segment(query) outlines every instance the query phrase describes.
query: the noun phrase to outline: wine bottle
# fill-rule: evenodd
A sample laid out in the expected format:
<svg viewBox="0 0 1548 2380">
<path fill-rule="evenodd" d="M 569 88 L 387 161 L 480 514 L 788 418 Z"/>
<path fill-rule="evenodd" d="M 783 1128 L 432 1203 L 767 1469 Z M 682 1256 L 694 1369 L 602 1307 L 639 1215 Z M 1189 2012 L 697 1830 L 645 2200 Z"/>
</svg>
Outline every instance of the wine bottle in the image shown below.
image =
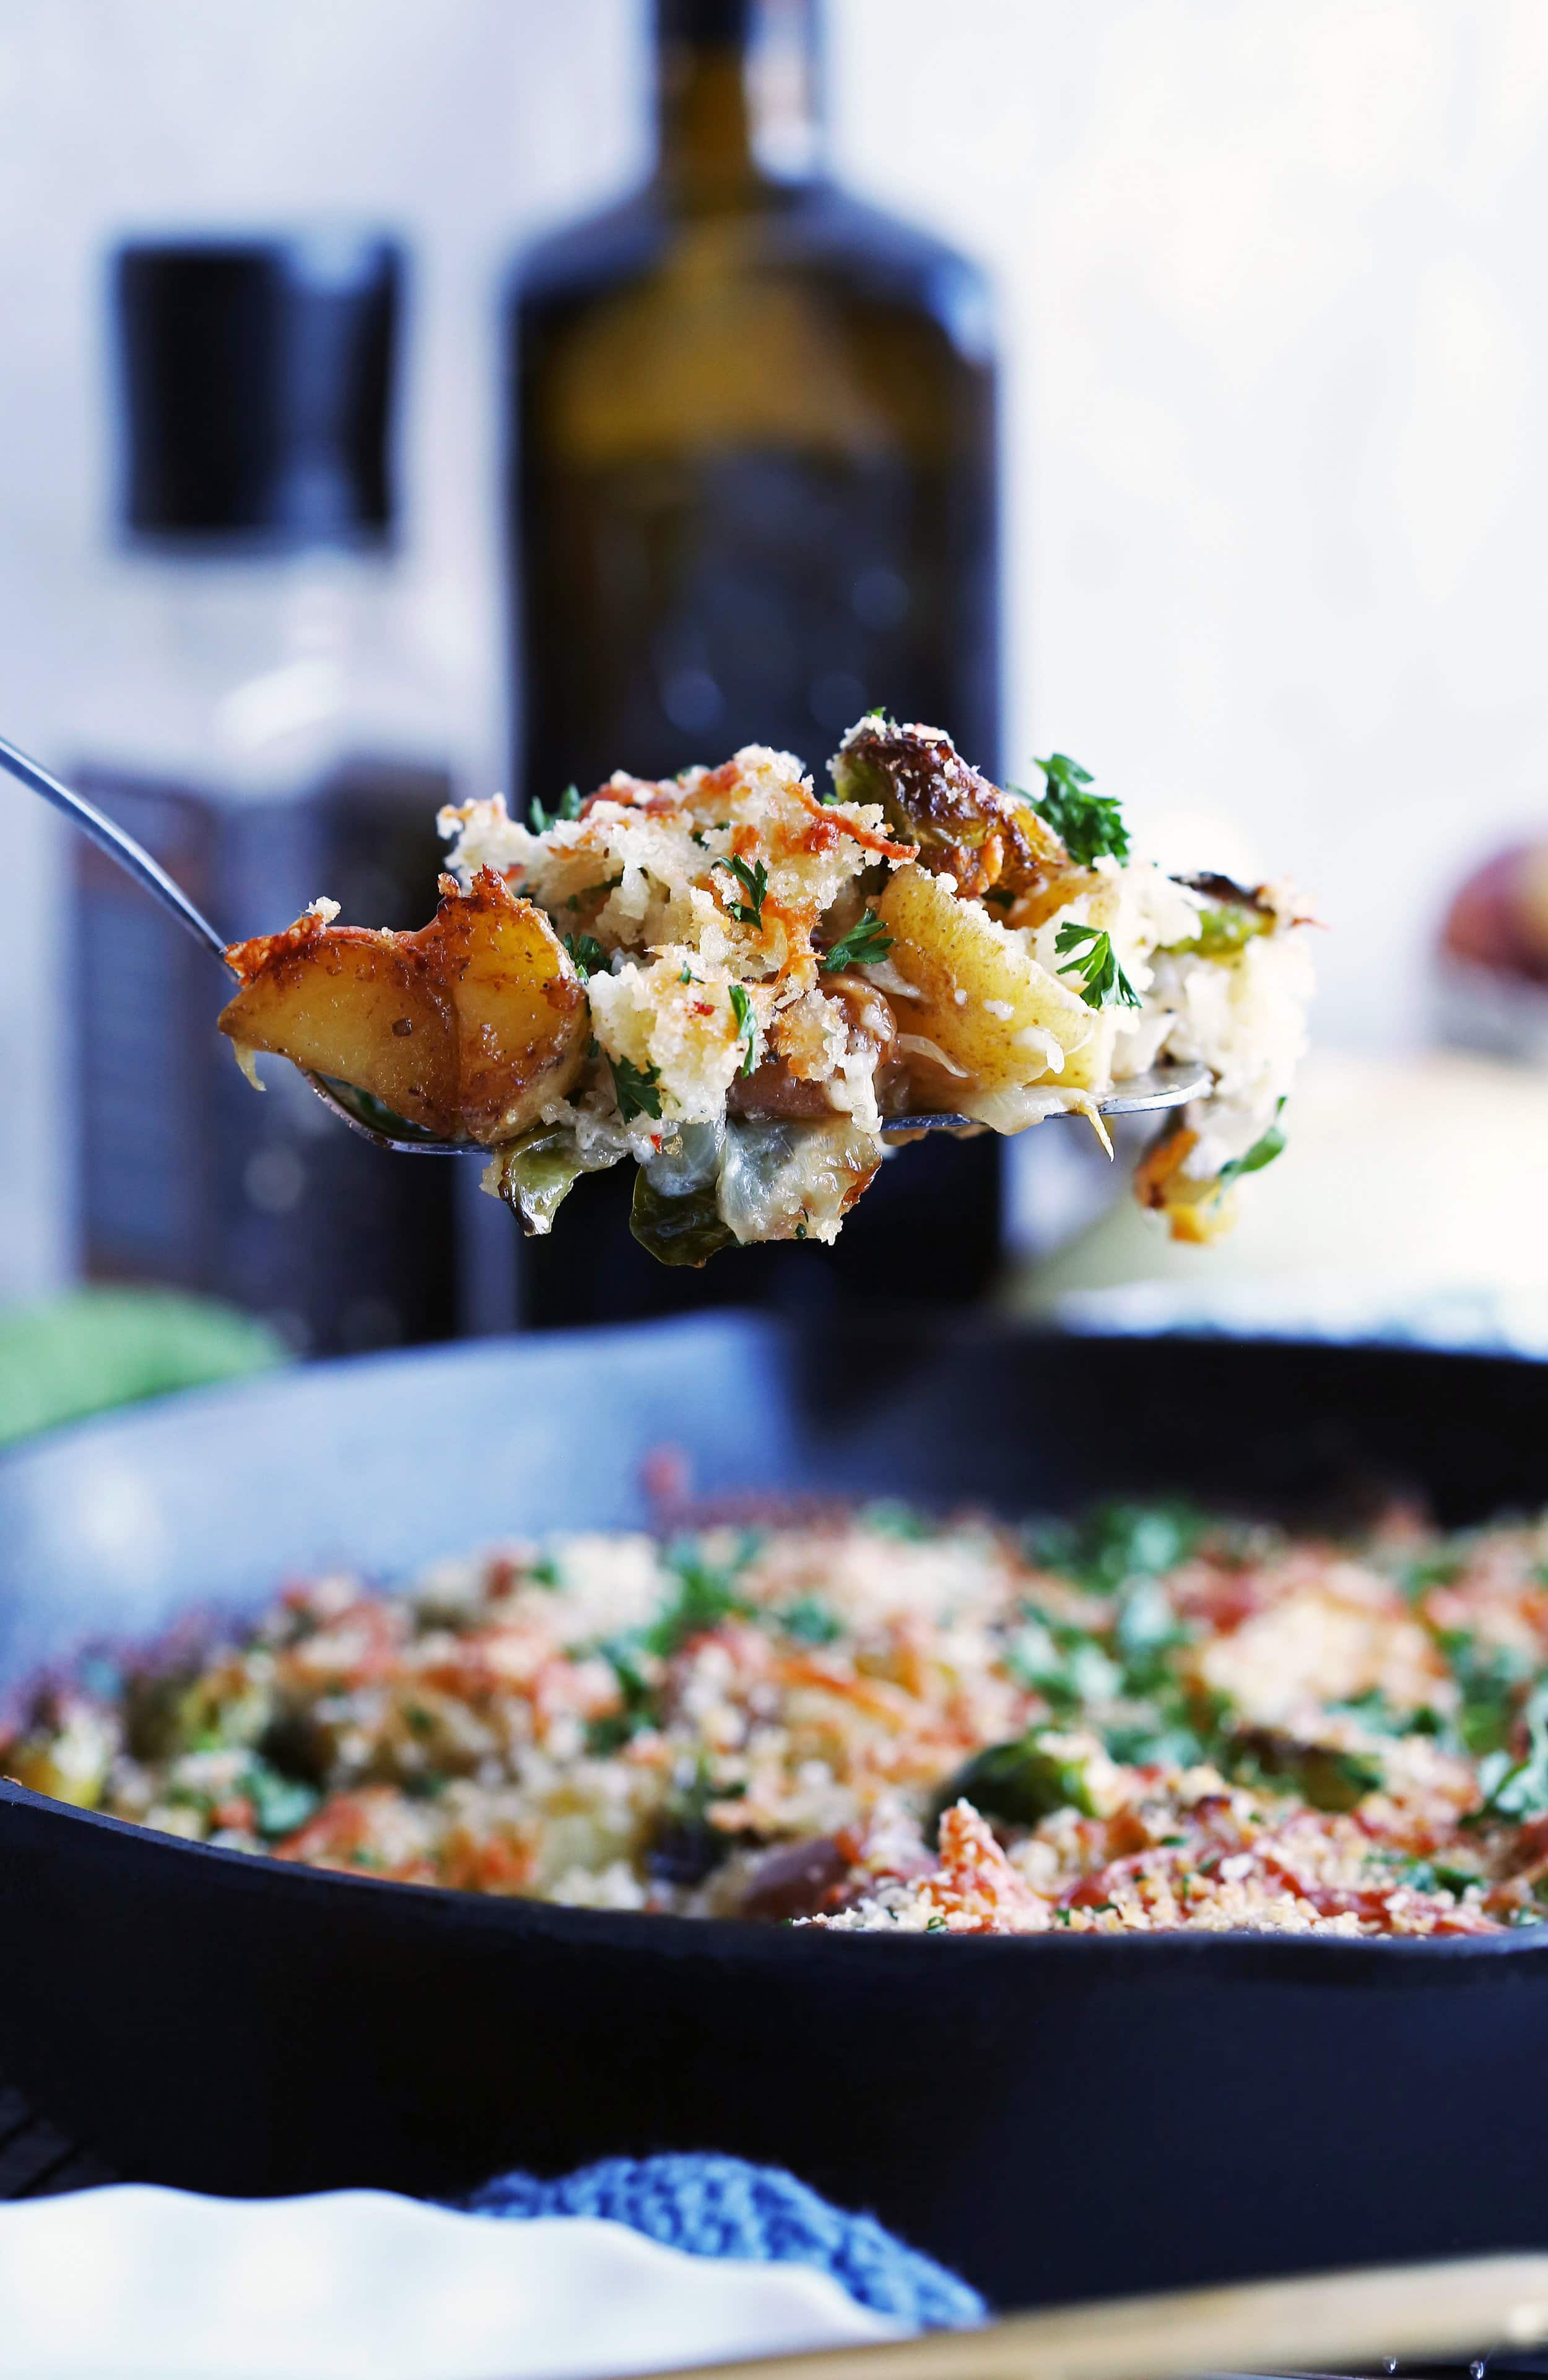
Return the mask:
<svg viewBox="0 0 1548 2380">
<path fill-rule="evenodd" d="M 616 766 L 658 777 L 755 741 L 794 751 L 818 776 L 843 730 L 868 706 L 945 726 L 977 764 L 998 767 L 995 395 L 985 281 L 961 256 L 846 196 L 819 170 L 818 45 L 814 0 L 656 0 L 659 160 L 636 195 L 531 251 L 517 270 L 509 310 L 508 536 L 521 801 L 596 787 Z M 929 1238 L 931 1288 L 950 1297 L 982 1287 L 998 1258 L 999 1151 L 994 1142 L 937 1139 L 885 1172 L 835 1250 L 762 1248 L 707 1274 L 660 1271 L 627 1238 L 627 1171 L 583 1184 L 552 1243 L 533 1244 L 526 1268 L 526 1318 L 540 1323 L 620 1317 L 693 1303 L 889 1294 Z"/>
</svg>

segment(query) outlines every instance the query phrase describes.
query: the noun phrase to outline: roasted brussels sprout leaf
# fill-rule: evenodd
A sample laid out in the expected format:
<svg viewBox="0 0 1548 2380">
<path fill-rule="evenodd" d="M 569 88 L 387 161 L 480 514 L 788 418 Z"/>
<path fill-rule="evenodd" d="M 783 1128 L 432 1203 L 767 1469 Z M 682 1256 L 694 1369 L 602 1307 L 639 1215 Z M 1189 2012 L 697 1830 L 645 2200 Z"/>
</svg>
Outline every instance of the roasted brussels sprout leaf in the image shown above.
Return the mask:
<svg viewBox="0 0 1548 2380">
<path fill-rule="evenodd" d="M 1267 1731 L 1253 1730 L 1239 1738 L 1240 1755 L 1232 1764 L 1238 1773 L 1258 1772 L 1266 1779 L 1283 1779 L 1315 1809 L 1339 1814 L 1355 1809 L 1368 1793 L 1381 1790 L 1385 1780 L 1383 1763 L 1373 1754 L 1324 1744 L 1307 1744 Z"/>
<path fill-rule="evenodd" d="M 850 732 L 830 766 L 841 799 L 882 806 L 890 831 L 918 846 L 920 866 L 952 877 L 961 895 L 977 898 L 996 885 L 1024 890 L 1070 863 L 1060 839 L 1026 803 L 1005 794 L 961 757 L 948 735 L 915 725 L 904 727 L 869 715 Z"/>
<path fill-rule="evenodd" d="M 495 1154 L 486 1176 L 486 1184 L 517 1214 L 527 1235 L 545 1236 L 550 1231 L 555 1214 L 584 1169 L 574 1134 L 562 1126 L 538 1124 Z"/>
<path fill-rule="evenodd" d="M 715 1181 L 672 1196 L 657 1188 L 643 1169 L 636 1173 L 630 1217 L 631 1233 L 659 1261 L 667 1265 L 698 1267 L 736 1242 L 733 1234 L 719 1214 Z"/>
<path fill-rule="evenodd" d="M 986 1748 L 958 1769 L 937 1797 L 936 1813 L 965 1798 L 983 1815 L 1031 1826 L 1062 1807 L 1072 1807 L 1087 1815 L 1097 1815 L 1086 1771 L 1087 1755 L 1071 1749 L 1071 1740 L 1050 1730 L 1035 1728 L 1022 1737 Z"/>
</svg>

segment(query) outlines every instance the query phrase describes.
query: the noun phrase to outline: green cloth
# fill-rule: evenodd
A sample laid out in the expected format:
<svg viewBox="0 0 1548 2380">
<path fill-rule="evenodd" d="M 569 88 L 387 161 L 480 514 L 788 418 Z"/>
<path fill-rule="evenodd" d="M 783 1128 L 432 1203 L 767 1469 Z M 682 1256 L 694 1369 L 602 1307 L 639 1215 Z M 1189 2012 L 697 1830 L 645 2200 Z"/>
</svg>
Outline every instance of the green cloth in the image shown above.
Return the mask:
<svg viewBox="0 0 1548 2380">
<path fill-rule="evenodd" d="M 161 1290 L 85 1288 L 36 1306 L 0 1313 L 0 1446 L 93 1413 L 172 1390 L 228 1379 L 272 1367 L 289 1359 L 280 1337 L 260 1321 L 216 1301 Z"/>
</svg>

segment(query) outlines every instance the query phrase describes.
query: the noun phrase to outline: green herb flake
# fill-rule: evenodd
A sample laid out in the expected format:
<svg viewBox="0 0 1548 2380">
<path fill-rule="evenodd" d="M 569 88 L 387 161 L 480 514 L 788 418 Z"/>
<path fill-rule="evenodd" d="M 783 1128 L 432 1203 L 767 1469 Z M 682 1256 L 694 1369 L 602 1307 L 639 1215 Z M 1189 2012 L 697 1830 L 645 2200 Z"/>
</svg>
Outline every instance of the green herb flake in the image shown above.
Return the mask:
<svg viewBox="0 0 1548 2380">
<path fill-rule="evenodd" d="M 875 912 L 867 907 L 861 920 L 832 944 L 818 962 L 821 971 L 833 971 L 877 963 L 893 948 L 893 939 Z"/>
<path fill-rule="evenodd" d="M 1046 780 L 1043 794 L 1035 795 L 1012 786 L 1058 835 L 1076 864 L 1088 867 L 1104 856 L 1125 861 L 1130 852 L 1130 840 L 1117 800 L 1091 793 L 1092 774 L 1064 754 L 1055 752 L 1046 760 L 1034 761 Z"/>
<path fill-rule="evenodd" d="M 581 799 L 575 783 L 571 783 L 562 794 L 556 808 L 550 811 L 535 796 L 529 806 L 529 819 L 532 832 L 541 836 L 558 823 L 573 821 L 579 818 L 581 810 Z"/>
<path fill-rule="evenodd" d="M 768 869 L 762 860 L 751 865 L 738 856 L 718 858 L 712 862 L 712 868 L 724 868 L 735 879 L 745 897 L 743 901 L 726 900 L 727 912 L 735 921 L 760 932 L 763 926 L 762 911 L 768 890 Z"/>
<path fill-rule="evenodd" d="M 909 1542 L 925 1542 L 937 1534 L 931 1523 L 900 1500 L 886 1498 L 873 1500 L 861 1509 L 858 1517 L 861 1525 L 876 1534 Z"/>
<path fill-rule="evenodd" d="M 1475 1820 L 1500 1819 L 1518 1823 L 1548 1815 L 1548 1684 L 1539 1684 L 1529 1696 L 1521 1714 L 1529 1735 L 1526 1756 L 1515 1760 L 1506 1748 L 1490 1754 L 1479 1762 L 1478 1777 L 1484 1802 Z"/>
<path fill-rule="evenodd" d="M 1230 1160 L 1222 1167 L 1219 1180 L 1222 1184 L 1264 1169 L 1280 1155 L 1287 1145 L 1287 1137 L 1276 1121 L 1242 1157 Z M 1282 1112 L 1286 1100 L 1281 1097 L 1276 1105 L 1276 1118 Z"/>
<path fill-rule="evenodd" d="M 833 1643 L 844 1633 L 841 1624 L 826 1604 L 815 1595 L 807 1595 L 774 1615 L 781 1631 L 799 1643 L 815 1648 Z"/>
<path fill-rule="evenodd" d="M 759 1033 L 757 1020 L 749 993 L 744 984 L 734 983 L 728 988 L 738 1038 L 744 1043 L 744 1054 L 738 1072 L 744 1078 L 754 1072 L 759 1053 Z"/>
<path fill-rule="evenodd" d="M 600 942 L 591 935 L 566 933 L 562 941 L 584 984 L 592 975 L 608 972 L 608 953 Z"/>
<path fill-rule="evenodd" d="M 661 1113 L 661 1099 L 659 1085 L 659 1069 L 653 1064 L 642 1072 L 625 1058 L 610 1058 L 608 1062 L 612 1078 L 615 1096 L 621 1117 L 625 1123 L 642 1114 L 659 1121 Z"/>
<path fill-rule="evenodd" d="M 1139 1009 L 1142 1002 L 1117 961 L 1107 931 L 1070 921 L 1058 929 L 1055 938 L 1056 952 L 1077 953 L 1057 970 L 1062 976 L 1074 974 L 1081 977 L 1081 995 L 1088 1006 L 1098 1010 L 1111 1005 Z"/>
<path fill-rule="evenodd" d="M 687 1544 L 671 1549 L 667 1560 L 675 1578 L 675 1591 L 654 1622 L 643 1633 L 644 1649 L 668 1659 L 694 1638 L 710 1632 L 729 1618 L 748 1615 L 752 1608 L 735 1591 L 731 1569 L 706 1562 L 695 1546 Z"/>
<path fill-rule="evenodd" d="M 321 1795 L 310 1785 L 284 1776 L 268 1763 L 255 1757 L 242 1781 L 242 1788 L 253 1807 L 255 1831 L 266 1840 L 276 1840 L 294 1833 L 308 1822 L 319 1806 Z"/>
</svg>

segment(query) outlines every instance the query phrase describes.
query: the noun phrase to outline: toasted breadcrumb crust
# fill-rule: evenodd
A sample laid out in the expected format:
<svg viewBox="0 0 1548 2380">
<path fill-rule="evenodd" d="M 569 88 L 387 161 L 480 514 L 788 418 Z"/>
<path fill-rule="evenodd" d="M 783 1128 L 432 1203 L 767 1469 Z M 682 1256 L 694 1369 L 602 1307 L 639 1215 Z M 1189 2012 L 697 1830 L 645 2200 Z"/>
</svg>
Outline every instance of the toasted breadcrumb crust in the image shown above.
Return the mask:
<svg viewBox="0 0 1548 2380">
<path fill-rule="evenodd" d="M 377 1596 L 344 1574 L 294 1587 L 232 1643 L 93 1661 L 38 1687 L 0 1745 L 0 1769 L 40 1791 L 179 1836 L 326 1868 L 587 1906 L 792 1921 L 847 1931 L 986 1934 L 1252 1930 L 1397 1936 L 1489 1932 L 1548 1916 L 1548 1522 L 1497 1526 L 1443 1542 L 1397 1515 L 1359 1545 L 1335 1545 L 1162 1510 L 1111 1512 L 1076 1530 L 934 1522 L 884 1506 L 826 1522 L 712 1529 L 668 1545 L 641 1535 L 575 1535 L 438 1564 L 406 1592 Z"/>
</svg>

